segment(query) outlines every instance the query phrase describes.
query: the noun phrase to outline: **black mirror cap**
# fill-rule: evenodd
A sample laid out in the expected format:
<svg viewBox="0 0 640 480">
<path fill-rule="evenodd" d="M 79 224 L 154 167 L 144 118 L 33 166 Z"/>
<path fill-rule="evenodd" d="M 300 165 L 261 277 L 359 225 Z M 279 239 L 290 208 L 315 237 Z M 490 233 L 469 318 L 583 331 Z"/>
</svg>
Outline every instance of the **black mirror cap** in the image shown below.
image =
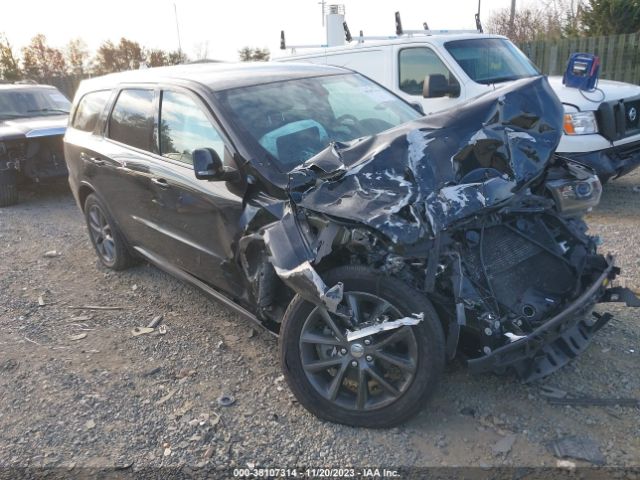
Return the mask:
<svg viewBox="0 0 640 480">
<path fill-rule="evenodd" d="M 445 76 L 441 74 L 426 75 L 423 85 L 423 98 L 436 98 L 446 96 L 458 96 L 460 92 L 460 87 L 457 83 L 453 85 L 450 84 Z"/>
<path fill-rule="evenodd" d="M 192 154 L 194 172 L 197 179 L 201 180 L 216 181 L 235 181 L 240 177 L 239 172 L 232 168 L 224 167 L 221 159 L 216 151 L 211 148 L 202 148 L 200 149 L 195 149 Z"/>
<path fill-rule="evenodd" d="M 419 113 L 423 115 L 425 115 L 424 108 L 423 110 L 422 104 L 421 104 L 418 102 L 412 102 L 411 105 L 415 111 L 416 110 Z"/>
</svg>

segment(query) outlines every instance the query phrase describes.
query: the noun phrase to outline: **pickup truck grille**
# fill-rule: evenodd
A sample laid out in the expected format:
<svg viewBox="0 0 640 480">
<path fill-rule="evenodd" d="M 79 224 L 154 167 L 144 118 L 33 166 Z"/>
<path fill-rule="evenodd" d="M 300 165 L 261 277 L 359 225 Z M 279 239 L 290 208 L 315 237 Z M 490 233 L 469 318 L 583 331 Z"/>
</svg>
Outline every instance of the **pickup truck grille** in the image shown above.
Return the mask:
<svg viewBox="0 0 640 480">
<path fill-rule="evenodd" d="M 640 99 L 636 99 L 638 100 L 624 102 L 625 110 L 626 132 L 638 132 L 640 129 Z"/>
<path fill-rule="evenodd" d="M 634 135 L 640 134 L 640 96 L 637 96 L 617 101 L 603 102 L 599 107 L 597 111 L 597 117 L 600 133 L 606 138 L 611 141 L 619 140 Z"/>
</svg>

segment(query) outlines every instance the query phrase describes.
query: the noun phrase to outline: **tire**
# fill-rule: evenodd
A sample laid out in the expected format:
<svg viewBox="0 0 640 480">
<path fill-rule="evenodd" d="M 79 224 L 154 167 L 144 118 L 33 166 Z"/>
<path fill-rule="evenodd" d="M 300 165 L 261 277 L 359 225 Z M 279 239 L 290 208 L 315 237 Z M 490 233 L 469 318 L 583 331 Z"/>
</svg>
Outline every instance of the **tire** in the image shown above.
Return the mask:
<svg viewBox="0 0 640 480">
<path fill-rule="evenodd" d="M 114 221 L 101 201 L 95 194 L 90 194 L 86 199 L 84 207 L 85 218 L 90 238 L 98 257 L 103 265 L 110 269 L 117 271 L 127 269 L 135 264 L 135 258 L 131 255 L 131 251 Z"/>
<path fill-rule="evenodd" d="M 19 199 L 18 195 L 17 180 L 17 172 L 14 170 L 6 170 L 0 172 L 0 207 L 4 207 L 13 205 L 17 203 Z"/>
<path fill-rule="evenodd" d="M 313 414 L 328 421 L 359 427 L 384 428 L 396 426 L 415 416 L 423 407 L 439 383 L 445 365 L 445 340 L 443 330 L 435 309 L 426 297 L 397 279 L 362 266 L 344 266 L 329 271 L 323 277 L 326 284 L 332 286 L 341 281 L 344 286 L 344 302 L 359 312 L 358 318 L 370 321 L 373 317 L 380 318 L 381 312 L 388 314 L 389 320 L 410 316 L 414 313 L 423 312 L 425 317 L 417 325 L 407 326 L 348 342 L 342 341 L 331 333 L 325 310 L 296 295 L 284 315 L 279 338 L 281 367 L 288 385 L 300 403 Z M 328 315 L 343 333 L 346 328 L 335 315 Z M 403 365 L 403 370 L 389 363 L 388 359 Z M 374 314 L 385 302 L 391 306 Z M 345 372 L 341 381 L 336 381 L 340 372 Z M 316 335 L 324 335 L 319 343 Z M 374 375 L 386 384 L 378 382 Z M 325 341 L 334 342 L 328 346 Z"/>
</svg>

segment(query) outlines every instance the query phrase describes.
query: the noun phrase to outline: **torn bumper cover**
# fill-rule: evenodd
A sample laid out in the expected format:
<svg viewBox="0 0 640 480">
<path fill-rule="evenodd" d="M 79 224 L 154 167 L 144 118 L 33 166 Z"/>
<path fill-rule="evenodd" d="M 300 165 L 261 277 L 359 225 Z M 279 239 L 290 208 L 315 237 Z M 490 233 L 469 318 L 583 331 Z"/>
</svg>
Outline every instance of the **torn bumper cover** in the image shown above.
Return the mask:
<svg viewBox="0 0 640 480">
<path fill-rule="evenodd" d="M 605 289 L 609 281 L 619 270 L 614 266 L 613 257 L 607 256 L 607 267 L 600 276 L 586 291 L 563 310 L 530 334 L 498 349 L 485 356 L 467 361 L 471 373 L 495 372 L 501 373 L 512 368 L 524 382 L 530 382 L 548 375 L 566 364 L 585 350 L 590 343 L 595 333 L 603 327 L 611 318 L 610 314 L 600 315 L 594 312 L 593 319 L 588 317 L 588 313 L 597 302 L 626 301 L 630 306 L 639 301 L 629 290 L 617 288 Z M 606 292 L 613 291 L 613 295 Z"/>
<path fill-rule="evenodd" d="M 628 173 L 640 166 L 640 141 L 617 146 L 593 152 L 579 153 L 559 153 L 561 155 L 586 165 L 594 169 L 600 178 L 604 181 L 614 177 L 618 177 Z"/>
</svg>

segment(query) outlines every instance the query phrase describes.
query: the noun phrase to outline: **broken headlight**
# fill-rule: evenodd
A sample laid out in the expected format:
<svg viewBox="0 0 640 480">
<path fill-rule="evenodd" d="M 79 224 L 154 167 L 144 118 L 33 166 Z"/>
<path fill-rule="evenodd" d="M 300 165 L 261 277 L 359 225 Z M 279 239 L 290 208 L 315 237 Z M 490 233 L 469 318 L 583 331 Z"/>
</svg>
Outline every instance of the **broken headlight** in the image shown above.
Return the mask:
<svg viewBox="0 0 640 480">
<path fill-rule="evenodd" d="M 596 122 L 595 112 L 591 111 L 583 111 L 581 112 L 565 113 L 564 118 L 564 132 L 568 135 L 578 135 L 593 134 L 598 132 L 597 121 Z"/>
<path fill-rule="evenodd" d="M 593 174 L 579 179 L 573 178 L 551 180 L 546 182 L 546 186 L 555 201 L 558 212 L 564 216 L 573 216 L 582 214 L 599 203 L 602 191 L 602 185 L 597 175 Z"/>
</svg>

